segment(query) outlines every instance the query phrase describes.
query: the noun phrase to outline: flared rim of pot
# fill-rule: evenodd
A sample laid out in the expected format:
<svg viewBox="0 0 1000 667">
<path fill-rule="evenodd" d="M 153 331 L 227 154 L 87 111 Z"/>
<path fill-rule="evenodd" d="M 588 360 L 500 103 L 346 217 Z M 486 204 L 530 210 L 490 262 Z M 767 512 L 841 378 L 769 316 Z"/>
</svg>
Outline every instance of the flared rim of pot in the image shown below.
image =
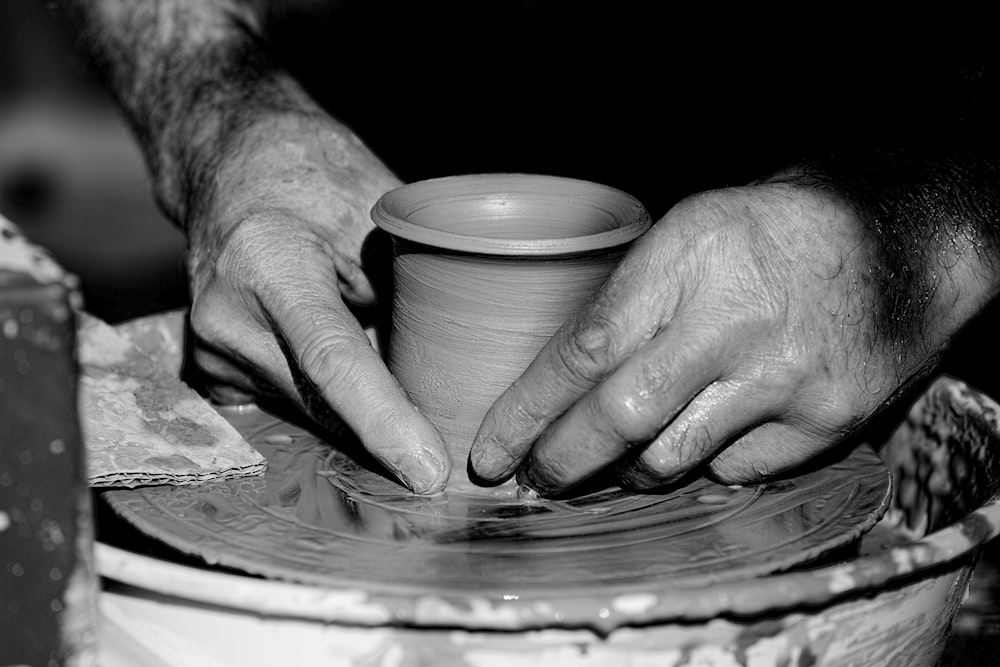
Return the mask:
<svg viewBox="0 0 1000 667">
<path fill-rule="evenodd" d="M 414 182 L 391 191 L 381 197 L 370 212 L 377 226 L 397 238 L 444 250 L 478 254 L 516 256 L 554 256 L 599 251 L 629 243 L 644 233 L 651 225 L 650 215 L 636 198 L 617 188 L 585 180 L 557 176 L 503 173 L 450 176 Z"/>
</svg>

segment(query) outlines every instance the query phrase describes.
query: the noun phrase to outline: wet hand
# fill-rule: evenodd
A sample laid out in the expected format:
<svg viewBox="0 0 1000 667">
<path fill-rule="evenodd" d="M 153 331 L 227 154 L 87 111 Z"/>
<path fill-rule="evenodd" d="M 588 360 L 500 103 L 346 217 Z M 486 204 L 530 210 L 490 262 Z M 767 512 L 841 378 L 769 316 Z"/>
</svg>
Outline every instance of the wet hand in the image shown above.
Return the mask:
<svg viewBox="0 0 1000 667">
<path fill-rule="evenodd" d="M 367 449 L 407 486 L 420 493 L 441 490 L 449 474 L 448 458 L 437 432 L 409 401 L 372 346 L 356 314 L 376 307 L 375 281 L 365 270 L 361 255 L 374 227 L 368 213 L 377 197 L 400 183 L 346 128 L 319 118 L 309 118 L 252 129 L 234 154 L 221 161 L 211 193 L 191 209 L 197 212 L 188 225 L 192 298 L 191 325 L 196 338 L 195 360 L 206 373 L 243 392 L 284 395 L 322 425 L 334 413 L 352 428 Z M 390 257 L 380 257 L 377 271 L 391 272 Z"/>
<path fill-rule="evenodd" d="M 894 343 L 880 337 L 862 230 L 852 211 L 821 194 L 780 184 L 707 192 L 679 203 L 636 244 L 591 304 L 557 332 L 526 371 L 490 408 L 478 433 L 470 458 L 475 473 L 487 482 L 499 482 L 517 472 L 518 480 L 545 495 L 558 495 L 601 471 L 612 471 L 624 486 L 645 490 L 671 483 L 704 463 L 708 473 L 724 483 L 752 483 L 797 466 L 841 441 L 919 370 L 901 362 Z"/>
</svg>

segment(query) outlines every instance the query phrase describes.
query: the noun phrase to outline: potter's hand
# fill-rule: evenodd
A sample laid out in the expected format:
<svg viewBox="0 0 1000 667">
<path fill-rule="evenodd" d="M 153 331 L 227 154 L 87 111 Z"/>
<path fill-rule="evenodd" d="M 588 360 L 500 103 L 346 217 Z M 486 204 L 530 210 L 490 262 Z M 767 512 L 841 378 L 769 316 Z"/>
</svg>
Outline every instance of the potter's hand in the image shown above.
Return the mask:
<svg viewBox="0 0 1000 667">
<path fill-rule="evenodd" d="M 367 448 L 406 484 L 418 492 L 438 491 L 447 477 L 448 459 L 433 427 L 415 409 L 389 373 L 352 312 L 352 306 L 375 307 L 376 293 L 362 266 L 362 249 L 373 228 L 367 212 L 380 194 L 398 184 L 382 164 L 335 122 L 323 117 L 290 120 L 286 118 L 246 131 L 237 151 L 218 166 L 211 195 L 188 224 L 192 297 L 191 324 L 198 341 L 194 358 L 204 370 L 225 383 L 253 393 L 276 389 L 322 423 L 330 408 L 353 428 Z M 374 270 L 391 272 L 391 258 L 383 255 Z"/>
<path fill-rule="evenodd" d="M 927 363 L 995 287 L 964 291 L 958 287 L 984 284 L 962 260 L 941 261 L 951 272 L 945 276 L 937 262 L 918 298 L 927 299 L 916 327 L 894 316 L 870 270 L 880 258 L 854 212 L 826 193 L 783 183 L 704 193 L 678 204 L 636 244 L 591 305 L 561 329 L 526 371 L 491 407 L 479 432 L 470 459 L 482 479 L 498 482 L 517 471 L 519 480 L 546 495 L 559 494 L 611 464 L 623 485 L 643 489 L 670 483 L 704 462 L 712 476 L 725 483 L 754 482 L 797 465 L 841 440 L 898 391 L 927 370 Z"/>
<path fill-rule="evenodd" d="M 373 303 L 373 288 L 361 265 L 361 249 L 373 227 L 368 212 L 378 196 L 399 183 L 349 129 L 329 117 L 268 54 L 263 4 L 228 0 L 162 0 L 154 5 L 140 0 L 69 0 L 65 7 L 87 39 L 81 41 L 136 131 L 149 165 L 157 201 L 165 214 L 187 233 L 190 249 L 193 330 L 202 346 L 196 357 L 209 372 L 246 390 L 279 390 L 322 423 L 332 409 L 354 429 L 370 452 L 416 492 L 442 489 L 448 475 L 448 459 L 433 426 L 415 410 L 382 363 L 348 306 Z"/>
</svg>

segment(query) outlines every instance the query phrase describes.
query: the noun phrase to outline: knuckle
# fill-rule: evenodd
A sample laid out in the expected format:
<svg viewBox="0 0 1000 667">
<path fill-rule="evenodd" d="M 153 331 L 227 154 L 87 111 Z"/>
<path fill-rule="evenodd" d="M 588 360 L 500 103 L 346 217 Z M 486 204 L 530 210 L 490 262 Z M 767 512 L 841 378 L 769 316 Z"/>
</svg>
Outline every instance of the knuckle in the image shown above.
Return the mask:
<svg viewBox="0 0 1000 667">
<path fill-rule="evenodd" d="M 613 361 L 615 345 L 619 337 L 616 326 L 609 318 L 598 316 L 591 316 L 580 322 L 570 330 L 569 335 L 558 337 L 556 351 L 559 361 L 569 380 L 583 384 L 592 384 L 601 378 Z"/>
<path fill-rule="evenodd" d="M 825 372 L 822 366 L 807 358 L 798 357 L 779 366 L 777 371 L 764 376 L 754 378 L 752 384 L 756 396 L 774 407 L 771 411 L 772 416 L 795 426 L 805 435 L 812 437 L 825 436 L 831 434 L 845 434 L 853 429 L 868 411 L 863 403 L 863 397 L 854 381 L 843 382 Z"/>
<path fill-rule="evenodd" d="M 548 392 L 537 393 L 528 391 L 521 379 L 517 379 L 497 400 L 488 412 L 486 418 L 496 431 L 505 424 L 514 424 L 524 427 L 539 427 L 551 421 L 553 416 L 549 404 L 550 400 Z"/>
<path fill-rule="evenodd" d="M 317 389 L 324 394 L 351 383 L 358 378 L 361 359 L 365 352 L 355 339 L 343 334 L 317 331 L 303 338 L 295 355 L 297 363 L 306 376 L 311 378 Z"/>
<path fill-rule="evenodd" d="M 671 444 L 669 449 L 673 450 L 668 456 L 661 452 L 662 460 L 650 459 L 647 464 L 658 468 L 667 466 L 671 459 L 682 465 L 692 466 L 698 463 L 714 449 L 714 438 L 707 425 L 687 425 L 676 434 L 676 438 Z"/>
<path fill-rule="evenodd" d="M 617 467 L 618 476 L 623 485 L 633 490 L 643 490 L 655 488 L 663 485 L 672 479 L 673 475 L 661 470 L 650 467 L 643 458 L 639 456 L 623 460 Z"/>
<path fill-rule="evenodd" d="M 217 355 L 203 349 L 197 348 L 193 351 L 193 358 L 198 368 L 208 375 L 215 378 L 227 378 L 233 376 L 232 365 Z"/>
<path fill-rule="evenodd" d="M 192 332 L 200 339 L 210 340 L 212 332 L 215 330 L 214 317 L 211 306 L 207 303 L 205 298 L 196 296 L 192 302 L 189 315 L 189 321 Z"/>
<path fill-rule="evenodd" d="M 683 459 L 677 456 L 677 451 L 668 452 L 660 447 L 651 446 L 642 451 L 634 460 L 633 466 L 637 472 L 650 479 L 660 479 L 673 476 L 683 464 Z"/>
<path fill-rule="evenodd" d="M 213 294 L 201 294 L 192 301 L 189 318 L 191 330 L 197 340 L 216 348 L 230 350 L 238 345 L 239 340 L 233 340 L 231 324 L 232 320 L 226 315 L 227 309 L 220 299 Z"/>
<path fill-rule="evenodd" d="M 760 483 L 803 463 L 827 447 L 827 440 L 817 438 L 797 427 L 781 422 L 767 422 L 750 431 L 717 454 L 709 464 L 709 472 L 721 482 L 732 484 Z"/>
<path fill-rule="evenodd" d="M 310 230 L 299 225 L 290 223 L 286 216 L 276 221 L 274 213 L 250 215 L 241 221 L 218 243 L 213 261 L 204 264 L 202 270 L 216 280 L 227 284 L 244 286 L 256 292 L 286 289 L 297 283 L 278 279 L 283 276 L 301 276 L 304 269 L 315 273 L 321 267 L 313 260 L 320 258 L 324 269 L 332 275 L 334 260 L 328 253 L 329 245 Z"/>
<path fill-rule="evenodd" d="M 682 366 L 677 359 L 666 357 L 647 361 L 640 364 L 630 386 L 626 388 L 630 393 L 628 399 L 631 403 L 632 409 L 640 413 L 652 411 L 656 412 L 658 416 L 668 391 L 674 383 L 676 378 L 676 373 L 675 369 Z"/>
<path fill-rule="evenodd" d="M 858 409 L 855 395 L 832 391 L 825 394 L 821 392 L 807 403 L 813 407 L 808 410 L 799 410 L 804 415 L 796 420 L 798 426 L 810 436 L 814 438 L 823 438 L 833 436 L 847 435 L 858 427 L 863 421 L 866 412 Z"/>
<path fill-rule="evenodd" d="M 217 250 L 216 261 L 212 263 L 212 271 L 221 276 L 240 276 L 253 261 L 252 258 L 265 259 L 277 249 L 273 247 L 276 240 L 273 234 L 268 233 L 267 224 L 253 216 L 243 220 L 232 229 L 226 237 L 220 240 Z"/>
<path fill-rule="evenodd" d="M 776 406 L 794 406 L 802 402 L 810 387 L 816 383 L 817 377 L 816 363 L 809 356 L 796 349 L 780 349 L 753 354 L 743 359 L 731 376 L 751 391 L 756 403 L 766 403 Z"/>
<path fill-rule="evenodd" d="M 764 363 L 756 365 L 755 371 L 749 378 L 757 383 L 770 388 L 782 386 L 797 387 L 811 377 L 815 377 L 816 365 L 811 353 L 804 349 L 802 345 L 788 336 L 784 339 L 778 339 L 762 349 Z"/>
<path fill-rule="evenodd" d="M 737 443 L 717 455 L 708 465 L 709 472 L 718 481 L 725 484 L 748 484 L 759 483 L 768 479 L 780 472 L 780 467 L 775 465 L 768 453 L 742 443 Z"/>
<path fill-rule="evenodd" d="M 701 463 L 702 455 L 711 448 L 711 437 L 707 429 L 690 427 L 673 434 L 665 433 L 635 455 L 624 460 L 619 468 L 619 475 L 626 486 L 638 490 L 653 489 L 678 480 Z"/>
<path fill-rule="evenodd" d="M 586 404 L 594 425 L 609 436 L 623 442 L 629 443 L 646 442 L 655 434 L 653 430 L 659 426 L 658 419 L 653 418 L 642 402 L 635 401 L 633 397 L 602 389 L 593 392 L 592 399 Z"/>
</svg>

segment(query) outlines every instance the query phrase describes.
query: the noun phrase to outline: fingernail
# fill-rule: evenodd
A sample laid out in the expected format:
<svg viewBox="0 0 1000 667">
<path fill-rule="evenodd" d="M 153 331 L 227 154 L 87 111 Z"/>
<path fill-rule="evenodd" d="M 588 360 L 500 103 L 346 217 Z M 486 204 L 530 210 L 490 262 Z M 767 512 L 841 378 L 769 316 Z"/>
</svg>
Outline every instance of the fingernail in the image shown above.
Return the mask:
<svg viewBox="0 0 1000 667">
<path fill-rule="evenodd" d="M 556 490 L 543 482 L 541 483 L 537 480 L 533 478 L 531 469 L 523 466 L 517 473 L 516 479 L 519 485 L 527 488 L 542 497 L 547 497 Z"/>
<path fill-rule="evenodd" d="M 469 459 L 470 464 L 476 469 L 477 473 L 485 470 L 489 468 L 489 460 L 483 450 L 484 446 L 478 438 L 474 441 L 470 450 Z"/>
<path fill-rule="evenodd" d="M 517 463 L 505 447 L 499 447 L 494 444 L 487 444 L 483 441 L 476 441 L 470 453 L 470 462 L 475 474 L 483 480 L 489 482 L 499 482 L 508 478 L 514 473 Z"/>
<path fill-rule="evenodd" d="M 446 486 L 450 472 L 450 463 L 446 460 L 441 460 L 429 451 L 408 452 L 408 453 L 396 462 L 396 473 L 400 480 L 405 485 L 413 492 L 419 494 L 432 494 L 442 491 Z"/>
<path fill-rule="evenodd" d="M 474 442 L 470 452 L 469 460 L 473 468 L 478 475 L 485 478 L 491 478 L 494 467 L 492 457 L 488 453 L 488 446 L 482 441 L 478 439 Z"/>
</svg>

